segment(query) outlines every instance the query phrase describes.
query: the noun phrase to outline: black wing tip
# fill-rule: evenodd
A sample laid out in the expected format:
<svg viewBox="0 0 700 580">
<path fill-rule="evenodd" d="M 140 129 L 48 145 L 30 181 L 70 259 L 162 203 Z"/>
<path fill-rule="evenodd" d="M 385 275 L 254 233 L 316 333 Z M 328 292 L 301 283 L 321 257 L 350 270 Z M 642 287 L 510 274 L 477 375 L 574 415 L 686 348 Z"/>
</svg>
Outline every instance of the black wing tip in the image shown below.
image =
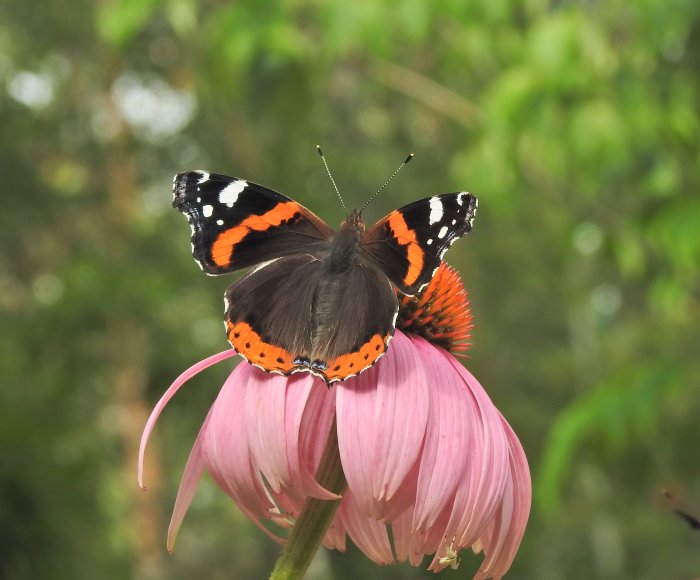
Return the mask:
<svg viewBox="0 0 700 580">
<path fill-rule="evenodd" d="M 178 208 L 182 204 L 187 188 L 187 173 L 180 173 L 175 176 L 173 180 L 172 201 L 173 207 Z"/>
<path fill-rule="evenodd" d="M 462 196 L 466 196 L 467 201 L 466 205 L 465 220 L 466 229 L 464 233 L 470 232 L 473 227 L 473 223 L 477 213 L 478 205 L 478 198 L 474 195 L 468 192 L 461 192 L 452 195 L 457 195 L 458 204 L 463 207 L 464 203 Z"/>
<path fill-rule="evenodd" d="M 173 207 L 179 209 L 186 199 L 187 196 L 197 192 L 197 185 L 211 179 L 212 173 L 204 170 L 194 170 L 192 171 L 182 172 L 175 175 L 173 181 L 173 198 L 172 203 Z"/>
</svg>

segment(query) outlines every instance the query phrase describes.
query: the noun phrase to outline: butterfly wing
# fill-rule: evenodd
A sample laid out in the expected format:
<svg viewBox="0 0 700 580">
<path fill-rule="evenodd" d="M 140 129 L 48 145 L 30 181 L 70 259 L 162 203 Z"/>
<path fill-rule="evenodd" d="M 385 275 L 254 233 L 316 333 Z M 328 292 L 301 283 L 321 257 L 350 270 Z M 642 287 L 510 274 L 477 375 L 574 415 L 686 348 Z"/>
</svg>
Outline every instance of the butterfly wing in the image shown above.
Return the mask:
<svg viewBox="0 0 700 580">
<path fill-rule="evenodd" d="M 269 372 L 288 374 L 307 370 L 331 382 L 344 379 L 358 374 L 376 362 L 384 353 L 394 330 L 394 321 L 398 306 L 395 291 L 384 275 L 369 264 L 357 264 L 339 276 L 329 275 L 326 262 L 311 255 L 297 255 L 277 259 L 253 270 L 232 285 L 226 292 L 226 324 L 229 341 L 238 352 L 251 363 Z"/>
<path fill-rule="evenodd" d="M 203 171 L 180 173 L 174 179 L 173 206 L 186 216 L 192 231 L 192 249 L 195 260 L 207 274 L 223 274 L 283 256 L 315 252 L 326 245 L 333 232 L 323 221 L 310 211 L 291 199 L 270 189 L 241 179 Z"/>
<path fill-rule="evenodd" d="M 438 195 L 411 203 L 391 213 L 369 229 L 363 237 L 362 247 L 365 254 L 376 263 L 389 278 L 393 284 L 405 294 L 414 295 L 430 280 L 448 248 L 459 238 L 471 230 L 478 203 L 477 197 L 465 192 Z"/>
</svg>

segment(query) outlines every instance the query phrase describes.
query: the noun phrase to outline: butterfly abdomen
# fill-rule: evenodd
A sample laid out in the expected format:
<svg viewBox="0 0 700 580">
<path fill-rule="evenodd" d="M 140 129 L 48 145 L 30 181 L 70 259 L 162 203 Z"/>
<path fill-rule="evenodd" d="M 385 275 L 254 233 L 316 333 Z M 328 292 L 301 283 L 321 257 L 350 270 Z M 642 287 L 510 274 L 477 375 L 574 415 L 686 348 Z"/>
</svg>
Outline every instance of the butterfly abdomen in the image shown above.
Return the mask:
<svg viewBox="0 0 700 580">
<path fill-rule="evenodd" d="M 322 276 L 318 279 L 312 302 L 312 333 L 311 340 L 314 354 L 319 356 L 322 352 L 326 355 L 337 356 L 341 352 L 328 352 L 328 345 L 336 341 L 332 338 L 338 331 L 338 313 L 348 299 L 355 296 L 348 296 L 348 288 L 352 288 L 352 280 L 356 273 L 361 238 L 361 234 L 355 226 L 346 222 L 334 236 L 330 244 L 327 255 L 323 259 Z"/>
</svg>

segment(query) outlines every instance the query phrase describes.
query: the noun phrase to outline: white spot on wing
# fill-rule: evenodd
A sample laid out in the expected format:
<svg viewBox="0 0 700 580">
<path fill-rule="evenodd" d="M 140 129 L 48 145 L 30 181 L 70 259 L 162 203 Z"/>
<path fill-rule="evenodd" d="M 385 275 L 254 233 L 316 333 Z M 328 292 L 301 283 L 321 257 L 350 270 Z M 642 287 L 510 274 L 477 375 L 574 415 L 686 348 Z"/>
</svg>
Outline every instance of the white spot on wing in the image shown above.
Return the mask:
<svg viewBox="0 0 700 580">
<path fill-rule="evenodd" d="M 448 228 L 445 226 L 443 226 L 438 233 L 438 238 L 442 239 L 443 238 L 444 238 L 448 231 Z"/>
<path fill-rule="evenodd" d="M 464 203 L 464 197 L 467 195 L 466 192 L 462 192 L 458 194 L 457 198 L 457 202 L 459 206 L 462 206 Z"/>
<path fill-rule="evenodd" d="M 222 226 L 224 223 L 225 222 L 221 219 L 218 219 L 216 222 L 217 225 Z"/>
<path fill-rule="evenodd" d="M 219 202 L 231 208 L 237 200 L 238 196 L 247 186 L 247 182 L 243 180 L 237 180 L 227 185 L 219 194 Z"/>
<path fill-rule="evenodd" d="M 213 213 L 213 206 L 211 205 L 204 205 L 202 208 L 203 215 L 206 217 L 210 217 Z"/>
<path fill-rule="evenodd" d="M 442 219 L 443 215 L 443 205 L 441 200 L 436 196 L 430 198 L 429 202 L 430 208 L 429 224 L 432 225 L 438 223 Z"/>
<path fill-rule="evenodd" d="M 432 245 L 433 241 L 432 237 L 430 240 L 429 238 L 426 242 L 427 245 Z"/>
<path fill-rule="evenodd" d="M 196 173 L 200 174 L 199 175 L 198 184 L 201 184 L 209 180 L 211 174 L 205 171 L 200 171 Z"/>
</svg>

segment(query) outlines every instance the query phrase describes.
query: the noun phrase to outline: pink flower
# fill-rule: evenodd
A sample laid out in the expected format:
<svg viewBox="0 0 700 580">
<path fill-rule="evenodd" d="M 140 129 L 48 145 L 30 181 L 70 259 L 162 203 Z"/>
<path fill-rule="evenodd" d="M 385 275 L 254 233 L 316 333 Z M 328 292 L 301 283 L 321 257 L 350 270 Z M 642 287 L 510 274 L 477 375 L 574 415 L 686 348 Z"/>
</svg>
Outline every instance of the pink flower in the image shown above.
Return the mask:
<svg viewBox="0 0 700 580">
<path fill-rule="evenodd" d="M 335 425 L 341 462 L 347 485 L 338 511 L 323 541 L 328 548 L 344 551 L 347 535 L 374 563 L 383 564 L 407 560 L 417 567 L 426 554 L 435 554 L 429 569 L 436 571 L 458 563 L 459 552 L 467 547 L 485 554 L 476 578 L 499 578 L 507 572 L 519 547 L 529 515 L 531 488 L 527 459 L 517 438 L 476 379 L 451 354 L 419 337 L 397 331 L 386 354 L 375 366 L 359 376 L 331 386 L 307 373 L 284 377 L 263 372 L 247 364 L 239 364 L 230 375 L 209 412 L 191 451 L 177 496 L 168 535 L 168 549 L 171 549 L 204 469 L 263 532 L 282 542 L 260 522 L 267 520 L 289 529 L 308 497 L 330 500 L 340 497 L 323 488 L 314 478 L 329 432 Z M 237 354 L 231 349 L 199 362 L 180 376 L 156 405 L 143 433 L 139 462 L 139 484 L 143 484 L 143 452 L 155 422 L 169 400 L 189 378 L 214 364 Z M 389 541 L 388 527 L 393 535 L 394 552 Z"/>
</svg>

